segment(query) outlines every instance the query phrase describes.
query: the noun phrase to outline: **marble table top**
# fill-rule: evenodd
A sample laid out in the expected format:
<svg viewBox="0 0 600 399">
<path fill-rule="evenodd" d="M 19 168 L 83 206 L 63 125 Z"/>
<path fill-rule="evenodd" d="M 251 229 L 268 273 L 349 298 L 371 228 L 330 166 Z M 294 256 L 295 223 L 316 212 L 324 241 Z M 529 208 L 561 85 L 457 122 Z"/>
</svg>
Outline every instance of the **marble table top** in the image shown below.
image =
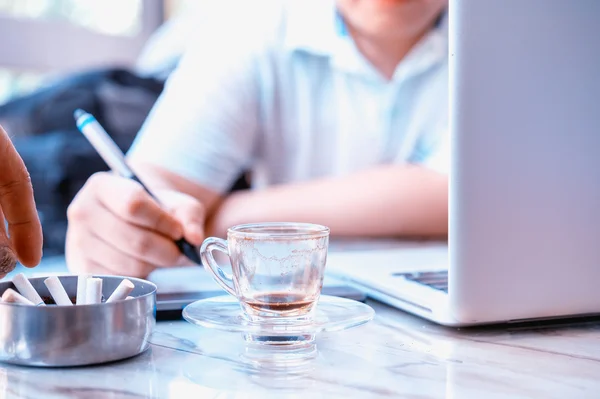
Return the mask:
<svg viewBox="0 0 600 399">
<path fill-rule="evenodd" d="M 276 365 L 266 368 L 247 360 L 245 343 L 240 334 L 201 328 L 183 321 L 161 321 L 156 324 L 149 350 L 134 358 L 111 364 L 81 368 L 47 369 L 22 367 L 0 364 L 0 398 L 104 398 L 213 398 L 217 399 L 276 398 L 280 399 L 295 398 L 406 398 L 415 399 L 438 398 L 456 399 L 483 398 L 555 398 L 559 399 L 600 398 L 600 319 L 532 326 L 502 326 L 468 329 L 452 329 L 439 326 L 376 302 L 368 302 L 377 312 L 375 319 L 367 324 L 350 330 L 320 334 L 317 339 L 318 356 L 295 365 Z M 56 259 L 30 270 L 29 274 L 67 271 L 63 260 Z M 369 249 L 383 249 L 400 245 L 397 241 L 369 243 Z M 336 243 L 344 251 L 365 247 L 365 242 L 356 243 Z"/>
<path fill-rule="evenodd" d="M 363 326 L 341 332 L 324 333 L 317 338 L 318 357 L 294 366 L 264 369 L 244 359 L 244 342 L 240 335 L 197 327 L 184 321 L 158 322 L 152 336 L 150 350 L 134 358 L 111 364 L 91 367 L 60 369 L 45 369 L 0 365 L 0 398 L 304 398 L 551 398 L 600 398 L 600 320 L 593 320 L 563 325 L 504 328 L 451 329 L 438 326 L 375 302 L 370 302 L 378 314 L 373 321 Z"/>
</svg>

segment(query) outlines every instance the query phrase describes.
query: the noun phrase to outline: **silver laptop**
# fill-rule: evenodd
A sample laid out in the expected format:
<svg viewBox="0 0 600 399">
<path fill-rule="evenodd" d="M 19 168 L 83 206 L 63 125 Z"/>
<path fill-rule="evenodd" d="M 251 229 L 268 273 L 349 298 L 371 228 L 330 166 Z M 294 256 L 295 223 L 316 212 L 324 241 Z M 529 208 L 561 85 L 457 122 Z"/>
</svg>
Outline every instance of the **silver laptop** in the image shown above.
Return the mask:
<svg viewBox="0 0 600 399">
<path fill-rule="evenodd" d="M 328 265 L 329 272 L 342 277 L 380 300 L 442 324 L 457 326 L 600 314 L 600 38 L 600 0 L 450 0 L 450 94 L 452 157 L 450 180 L 449 243 L 410 243 L 399 249 L 331 254 Z"/>
</svg>

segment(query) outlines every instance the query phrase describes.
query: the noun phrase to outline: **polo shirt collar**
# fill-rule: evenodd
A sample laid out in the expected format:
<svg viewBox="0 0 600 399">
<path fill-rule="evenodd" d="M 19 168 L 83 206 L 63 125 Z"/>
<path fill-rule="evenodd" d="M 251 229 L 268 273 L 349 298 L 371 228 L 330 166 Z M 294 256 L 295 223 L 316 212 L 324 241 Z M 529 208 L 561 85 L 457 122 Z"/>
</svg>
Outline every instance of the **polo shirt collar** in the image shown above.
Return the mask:
<svg viewBox="0 0 600 399">
<path fill-rule="evenodd" d="M 346 72 L 362 75 L 379 75 L 357 49 L 350 35 L 342 18 L 336 10 L 335 0 L 304 0 L 291 2 L 287 14 L 284 42 L 286 47 L 292 51 L 300 51 L 319 56 L 329 57 L 333 67 Z M 418 43 L 412 49 L 397 67 L 392 80 L 396 81 L 403 80 L 421 73 L 445 60 L 448 55 L 448 17 L 446 12 L 439 20 L 434 28 Z"/>
<path fill-rule="evenodd" d="M 393 80 L 402 80 L 419 74 L 447 60 L 449 48 L 448 23 L 448 17 L 446 12 L 438 21 L 435 27 L 422 38 L 411 50 L 400 63 L 397 67 L 393 76 Z"/>
</svg>

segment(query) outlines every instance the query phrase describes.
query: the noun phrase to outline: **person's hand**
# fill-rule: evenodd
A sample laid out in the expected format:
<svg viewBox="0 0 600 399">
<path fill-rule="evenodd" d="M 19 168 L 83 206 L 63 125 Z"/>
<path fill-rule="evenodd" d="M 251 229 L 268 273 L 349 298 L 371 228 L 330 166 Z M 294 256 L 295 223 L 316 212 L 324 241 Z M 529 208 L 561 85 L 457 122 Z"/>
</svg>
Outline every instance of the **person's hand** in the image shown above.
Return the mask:
<svg viewBox="0 0 600 399">
<path fill-rule="evenodd" d="M 66 244 L 66 257 L 68 268 L 75 273 L 113 274 L 144 278 L 157 268 L 191 264 L 180 252 L 173 241 L 184 237 L 193 245 L 200 245 L 204 238 L 204 224 L 205 214 L 203 205 L 193 197 L 173 191 L 156 191 L 163 208 L 136 182 L 107 173 L 101 172 L 92 176 L 77 195 L 68 209 L 68 226 Z"/>
<path fill-rule="evenodd" d="M 40 262 L 42 254 L 42 230 L 36 209 L 30 178 L 24 163 L 16 151 L 4 129 L 0 125 L 0 279 L 5 276 L 15 268 L 17 260 L 26 267 L 34 267 Z"/>
</svg>

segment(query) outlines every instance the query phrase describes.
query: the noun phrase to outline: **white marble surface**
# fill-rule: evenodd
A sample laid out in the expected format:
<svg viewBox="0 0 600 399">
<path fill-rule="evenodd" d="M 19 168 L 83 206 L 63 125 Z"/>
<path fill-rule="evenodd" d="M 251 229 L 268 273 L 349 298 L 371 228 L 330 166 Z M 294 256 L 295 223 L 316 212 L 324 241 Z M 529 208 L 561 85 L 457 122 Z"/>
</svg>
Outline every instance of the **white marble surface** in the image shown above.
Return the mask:
<svg viewBox="0 0 600 399">
<path fill-rule="evenodd" d="M 440 327 L 376 303 L 370 303 L 377 311 L 376 319 L 367 325 L 343 332 L 322 334 L 317 340 L 319 355 L 314 359 L 291 369 L 263 370 L 243 360 L 244 344 L 240 335 L 196 327 L 184 321 L 159 322 L 151 339 L 152 345 L 148 351 L 136 358 L 101 366 L 67 369 L 42 369 L 0 365 L 0 398 L 274 398 L 498 398 L 600 398 L 600 321 L 539 328 L 454 330 Z"/>
<path fill-rule="evenodd" d="M 404 398 L 415 399 L 438 398 L 537 398 L 577 399 L 582 398 L 600 398 L 600 320 L 539 327 L 501 327 L 458 330 L 438 326 L 375 302 L 369 302 L 377 312 L 375 320 L 366 325 L 346 331 L 319 335 L 317 339 L 318 357 L 292 368 L 264 369 L 244 360 L 244 342 L 241 335 L 197 327 L 184 321 L 158 322 L 152 336 L 150 349 L 140 356 L 113 364 L 81 368 L 57 369 L 26 368 L 0 364 L 0 398 L 216 398 L 220 399 L 247 398 L 346 398 Z M 66 271 L 60 260 L 29 270 L 30 274 Z M 369 245 L 374 249 L 397 247 L 399 243 L 375 242 Z M 339 249 L 346 251 L 354 249 L 353 243 L 337 243 Z M 364 240 L 359 246 L 364 250 Z"/>
</svg>

